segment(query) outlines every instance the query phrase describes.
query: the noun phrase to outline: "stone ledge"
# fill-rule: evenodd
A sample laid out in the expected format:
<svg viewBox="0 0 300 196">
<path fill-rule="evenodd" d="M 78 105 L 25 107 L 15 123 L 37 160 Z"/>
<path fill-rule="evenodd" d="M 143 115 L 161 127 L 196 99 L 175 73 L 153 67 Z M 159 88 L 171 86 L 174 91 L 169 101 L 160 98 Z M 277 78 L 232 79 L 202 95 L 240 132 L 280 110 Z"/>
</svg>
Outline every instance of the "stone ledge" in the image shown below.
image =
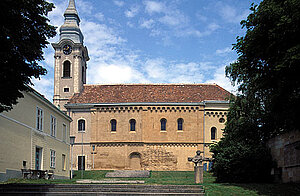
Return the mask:
<svg viewBox="0 0 300 196">
<path fill-rule="evenodd" d="M 91 180 L 85 179 L 87 180 L 77 180 L 76 183 L 85 184 L 143 184 L 146 182 L 144 181 L 132 180 L 128 181 L 124 180 Z"/>
<path fill-rule="evenodd" d="M 146 178 L 150 177 L 150 171 L 142 170 L 116 170 L 112 172 L 108 172 L 105 176 L 105 177 L 120 178 Z"/>
</svg>

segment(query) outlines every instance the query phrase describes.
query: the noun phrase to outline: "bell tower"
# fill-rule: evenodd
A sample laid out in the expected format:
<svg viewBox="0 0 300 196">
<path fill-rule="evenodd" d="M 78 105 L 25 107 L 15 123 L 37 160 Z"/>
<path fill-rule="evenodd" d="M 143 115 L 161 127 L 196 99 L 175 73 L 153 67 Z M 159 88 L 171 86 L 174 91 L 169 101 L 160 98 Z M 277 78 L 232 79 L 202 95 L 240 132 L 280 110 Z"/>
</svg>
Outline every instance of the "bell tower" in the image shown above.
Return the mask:
<svg viewBox="0 0 300 196">
<path fill-rule="evenodd" d="M 86 82 L 86 73 L 87 65 L 86 63 L 89 59 L 87 48 L 83 44 L 83 40 L 84 38 L 79 26 L 80 20 L 78 13 L 75 6 L 75 0 L 70 0 L 67 8 L 64 14 L 65 19 L 63 24 L 60 28 L 60 38 L 58 42 L 52 44 L 55 51 L 54 82 L 54 92 L 53 103 L 59 108 L 63 111 L 67 111 L 64 106 L 72 96 L 76 93 L 80 93 L 83 88 L 83 86 Z"/>
</svg>

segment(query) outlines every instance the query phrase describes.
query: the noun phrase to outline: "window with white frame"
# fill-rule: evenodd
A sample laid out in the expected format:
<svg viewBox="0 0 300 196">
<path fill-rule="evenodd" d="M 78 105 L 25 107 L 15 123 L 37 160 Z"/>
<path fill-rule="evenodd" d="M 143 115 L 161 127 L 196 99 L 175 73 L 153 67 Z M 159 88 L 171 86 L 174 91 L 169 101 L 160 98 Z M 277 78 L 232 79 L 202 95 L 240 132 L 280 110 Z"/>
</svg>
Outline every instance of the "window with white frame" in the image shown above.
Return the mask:
<svg viewBox="0 0 300 196">
<path fill-rule="evenodd" d="M 66 155 L 62 154 L 62 170 L 65 171 L 66 169 Z"/>
<path fill-rule="evenodd" d="M 51 136 L 56 137 L 56 118 L 55 117 L 51 115 L 51 120 L 50 127 L 51 125 L 50 130 L 50 132 Z"/>
<path fill-rule="evenodd" d="M 50 166 L 51 168 L 55 168 L 56 154 L 57 153 L 53 150 L 50 150 Z"/>
<path fill-rule="evenodd" d="M 37 107 L 36 110 L 36 128 L 37 130 L 42 131 L 43 129 L 43 110 L 41 108 Z"/>
<path fill-rule="evenodd" d="M 65 141 L 66 143 L 67 133 L 67 127 L 64 123 L 63 126 L 62 130 L 63 134 L 63 141 Z"/>
<path fill-rule="evenodd" d="M 85 120 L 84 119 L 80 119 L 79 121 L 78 119 L 78 131 L 80 132 L 84 132 L 85 130 Z"/>
</svg>

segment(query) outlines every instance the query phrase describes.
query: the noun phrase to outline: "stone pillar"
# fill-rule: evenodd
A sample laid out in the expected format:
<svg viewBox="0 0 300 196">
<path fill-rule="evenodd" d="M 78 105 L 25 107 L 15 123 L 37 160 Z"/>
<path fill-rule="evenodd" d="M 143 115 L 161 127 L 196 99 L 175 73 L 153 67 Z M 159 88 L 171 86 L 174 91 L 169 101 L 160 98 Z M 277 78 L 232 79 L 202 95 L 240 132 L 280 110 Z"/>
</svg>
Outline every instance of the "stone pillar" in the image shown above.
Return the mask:
<svg viewBox="0 0 300 196">
<path fill-rule="evenodd" d="M 195 166 L 194 169 L 195 179 L 195 183 L 198 184 L 203 183 L 203 166 Z"/>
</svg>

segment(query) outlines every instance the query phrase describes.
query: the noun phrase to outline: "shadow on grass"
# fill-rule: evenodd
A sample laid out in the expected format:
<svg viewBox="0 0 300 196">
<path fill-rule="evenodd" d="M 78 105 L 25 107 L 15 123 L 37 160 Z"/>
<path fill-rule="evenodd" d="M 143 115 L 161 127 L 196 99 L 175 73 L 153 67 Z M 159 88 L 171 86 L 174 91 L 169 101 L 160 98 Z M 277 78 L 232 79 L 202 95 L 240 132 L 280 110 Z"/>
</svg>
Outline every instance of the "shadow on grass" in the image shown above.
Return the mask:
<svg viewBox="0 0 300 196">
<path fill-rule="evenodd" d="M 214 195 L 253 195 L 276 196 L 293 196 L 300 195 L 300 184 L 298 183 L 281 184 L 261 183 L 216 183 L 215 181 L 215 177 L 213 177 L 211 173 L 204 173 L 204 186 L 206 193 L 207 196 Z"/>
<path fill-rule="evenodd" d="M 254 183 L 250 183 L 246 184 L 232 184 L 232 185 L 241 187 L 242 188 L 246 190 L 248 190 L 255 191 L 258 195 L 275 196 L 279 196 L 283 195 L 288 196 L 293 196 L 300 195 L 300 184 L 298 183 L 277 184 L 270 184 L 260 183 L 262 184 Z"/>
</svg>

